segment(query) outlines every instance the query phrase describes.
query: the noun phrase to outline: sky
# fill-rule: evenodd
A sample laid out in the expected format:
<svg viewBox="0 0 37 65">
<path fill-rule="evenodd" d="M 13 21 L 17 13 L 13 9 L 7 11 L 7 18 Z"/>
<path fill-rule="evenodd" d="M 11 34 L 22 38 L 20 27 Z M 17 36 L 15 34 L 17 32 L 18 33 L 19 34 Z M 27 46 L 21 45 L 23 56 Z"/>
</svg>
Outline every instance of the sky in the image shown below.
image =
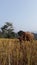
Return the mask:
<svg viewBox="0 0 37 65">
<path fill-rule="evenodd" d="M 4 22 L 11 22 L 13 25 L 15 32 L 16 32 L 20 30 L 33 32 L 37 32 L 37 0 L 0 0 L 0 27 L 6 23 Z"/>
</svg>

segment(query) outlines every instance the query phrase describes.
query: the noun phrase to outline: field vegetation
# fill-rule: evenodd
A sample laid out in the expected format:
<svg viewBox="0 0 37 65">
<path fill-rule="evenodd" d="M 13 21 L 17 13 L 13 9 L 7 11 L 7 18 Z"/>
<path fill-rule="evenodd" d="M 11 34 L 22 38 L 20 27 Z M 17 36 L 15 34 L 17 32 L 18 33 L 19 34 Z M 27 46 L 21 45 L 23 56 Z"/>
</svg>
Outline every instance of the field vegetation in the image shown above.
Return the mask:
<svg viewBox="0 0 37 65">
<path fill-rule="evenodd" d="M 1 37 L 0 42 L 0 65 L 37 65 L 37 40 L 32 41 L 34 42 L 24 41 L 26 42 L 22 41 L 21 45 L 18 39 L 3 39 L 5 38 L 2 39 Z"/>
</svg>

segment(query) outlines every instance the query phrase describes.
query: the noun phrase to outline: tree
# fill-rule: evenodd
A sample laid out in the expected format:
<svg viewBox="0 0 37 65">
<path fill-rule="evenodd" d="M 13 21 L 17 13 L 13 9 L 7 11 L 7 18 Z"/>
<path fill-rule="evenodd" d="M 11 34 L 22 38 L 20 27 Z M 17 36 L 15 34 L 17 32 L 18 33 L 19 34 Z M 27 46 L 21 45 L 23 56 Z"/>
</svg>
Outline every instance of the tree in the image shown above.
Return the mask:
<svg viewBox="0 0 37 65">
<path fill-rule="evenodd" d="M 1 32 L 2 30 L 3 37 L 8 38 L 13 38 L 14 34 L 15 36 L 13 29 L 14 31 L 12 23 L 8 22 L 6 22 L 4 26 L 1 27 Z"/>
</svg>

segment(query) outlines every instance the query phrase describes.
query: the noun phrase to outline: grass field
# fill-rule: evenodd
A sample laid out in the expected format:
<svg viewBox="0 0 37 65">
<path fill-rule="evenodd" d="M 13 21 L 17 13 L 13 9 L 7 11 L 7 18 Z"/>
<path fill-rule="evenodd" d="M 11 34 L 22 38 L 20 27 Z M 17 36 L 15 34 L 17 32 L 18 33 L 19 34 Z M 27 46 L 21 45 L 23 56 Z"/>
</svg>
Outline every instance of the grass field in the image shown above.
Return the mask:
<svg viewBox="0 0 37 65">
<path fill-rule="evenodd" d="M 20 44 L 19 40 L 17 39 L 0 39 L 0 65 L 37 65 L 37 40 L 33 41 L 32 43 L 30 42 L 25 41 L 24 43 L 24 41 Z"/>
</svg>

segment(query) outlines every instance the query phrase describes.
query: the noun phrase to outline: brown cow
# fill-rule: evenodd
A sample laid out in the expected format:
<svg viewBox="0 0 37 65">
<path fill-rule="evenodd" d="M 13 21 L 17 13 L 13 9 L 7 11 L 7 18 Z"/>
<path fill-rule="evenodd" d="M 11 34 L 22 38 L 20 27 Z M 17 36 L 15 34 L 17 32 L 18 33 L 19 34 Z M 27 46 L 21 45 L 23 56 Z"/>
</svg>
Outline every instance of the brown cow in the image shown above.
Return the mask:
<svg viewBox="0 0 37 65">
<path fill-rule="evenodd" d="M 34 38 L 34 34 L 33 34 L 30 32 L 24 32 L 23 35 L 23 40 L 32 41 Z"/>
<path fill-rule="evenodd" d="M 34 39 L 34 34 L 30 32 L 22 32 L 22 34 L 18 36 L 20 37 L 18 38 L 21 44 L 22 40 L 25 41 L 25 40 L 28 41 L 33 41 Z"/>
</svg>

